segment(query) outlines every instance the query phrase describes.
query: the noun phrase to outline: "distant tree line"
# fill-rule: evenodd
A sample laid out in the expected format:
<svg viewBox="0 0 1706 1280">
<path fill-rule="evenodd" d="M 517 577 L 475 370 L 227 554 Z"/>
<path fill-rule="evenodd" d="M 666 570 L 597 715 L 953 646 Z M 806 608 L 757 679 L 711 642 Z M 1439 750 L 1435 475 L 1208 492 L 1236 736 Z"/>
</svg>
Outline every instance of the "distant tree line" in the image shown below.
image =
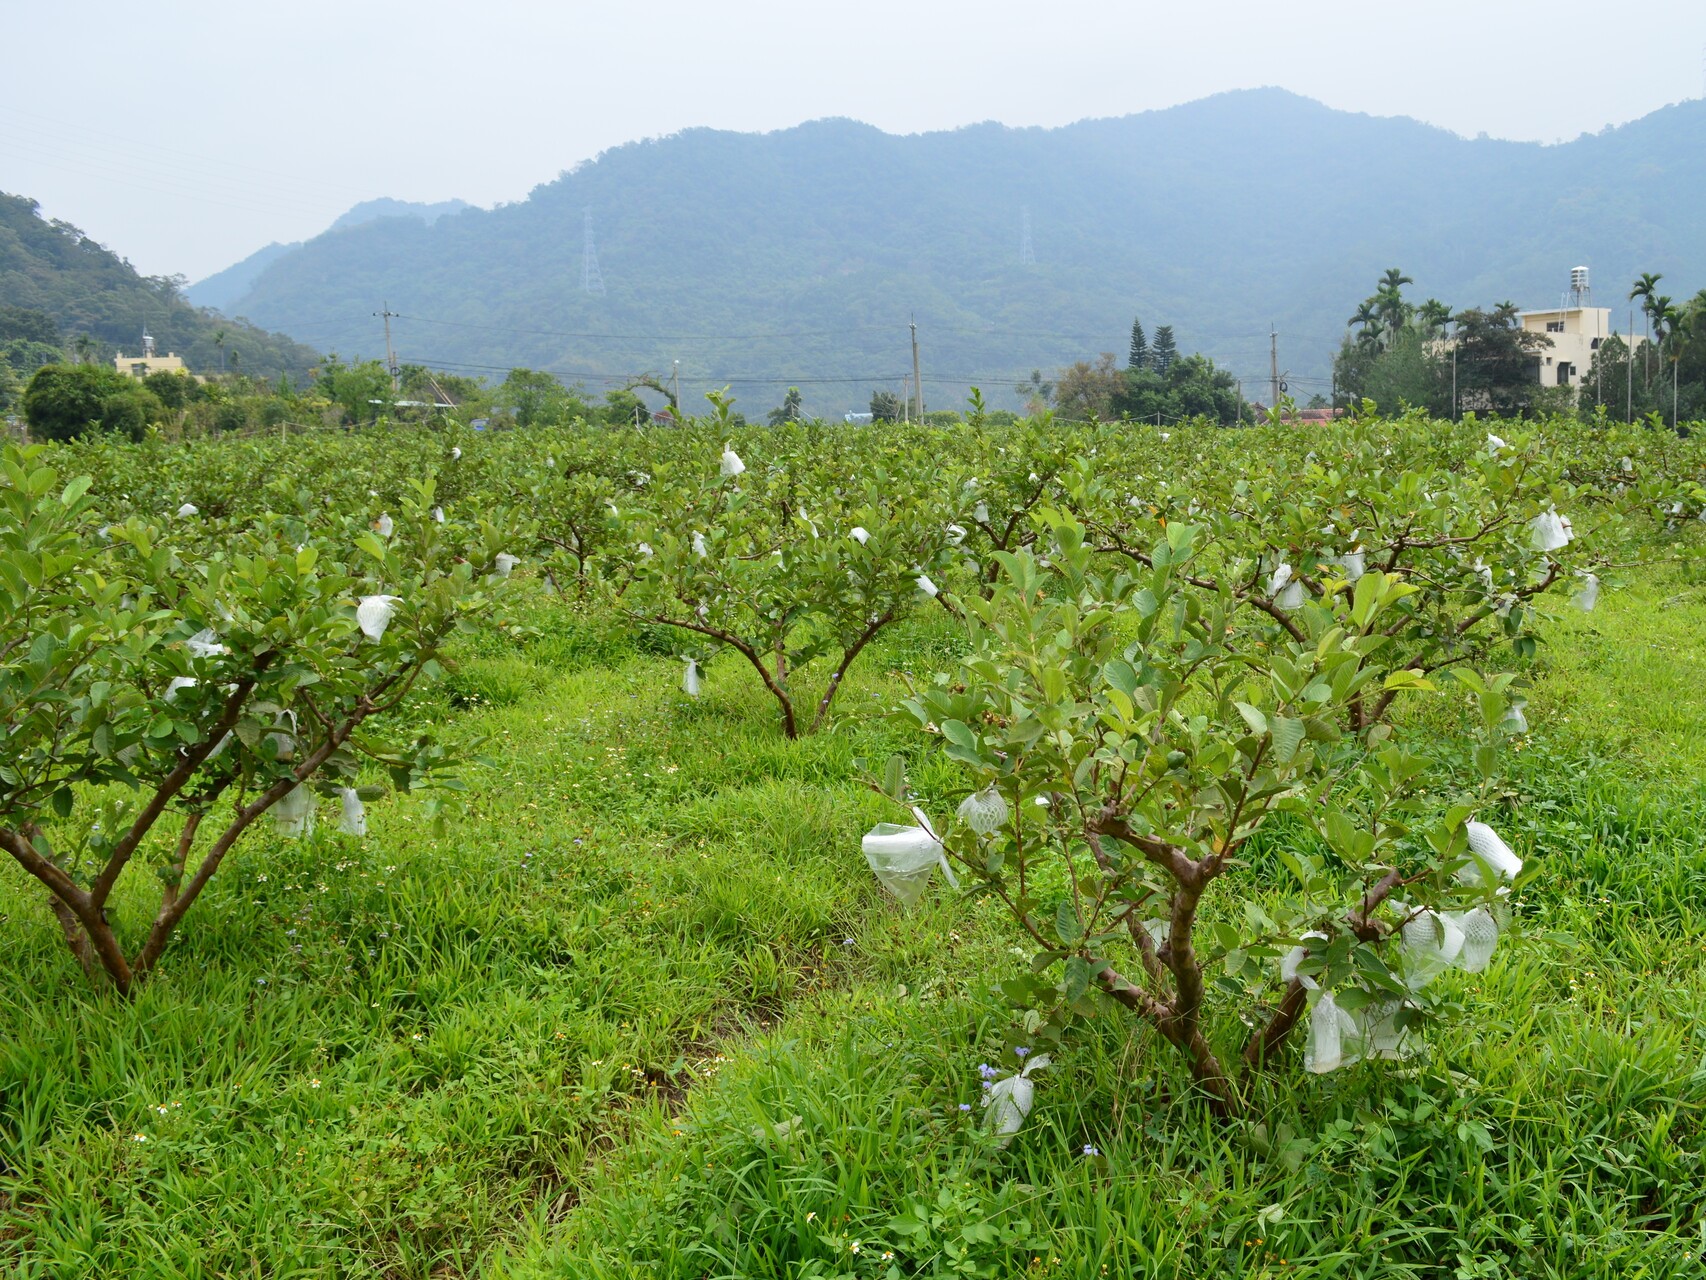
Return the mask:
<svg viewBox="0 0 1706 1280">
<path fill-rule="evenodd" d="M 1081 360 L 1061 369 L 1050 379 L 1039 369 L 1013 389 L 1025 411 L 1033 414 L 1052 408 L 1057 414 L 1075 420 L 1135 420 L 1164 424 L 1199 415 L 1227 425 L 1252 419 L 1252 410 L 1242 401 L 1235 378 L 1204 355 L 1181 355 L 1172 325 L 1159 325 L 1151 341 L 1139 317 L 1133 321 L 1125 366 L 1121 367 L 1114 352 L 1103 352 L 1095 361 Z"/>
</svg>

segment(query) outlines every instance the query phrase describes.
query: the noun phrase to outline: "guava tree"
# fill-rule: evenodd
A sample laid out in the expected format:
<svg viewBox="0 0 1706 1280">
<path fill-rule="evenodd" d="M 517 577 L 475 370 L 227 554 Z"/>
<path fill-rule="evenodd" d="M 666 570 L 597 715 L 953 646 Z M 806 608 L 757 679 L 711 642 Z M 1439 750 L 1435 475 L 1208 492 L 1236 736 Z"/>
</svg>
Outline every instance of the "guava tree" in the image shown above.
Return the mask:
<svg viewBox="0 0 1706 1280">
<path fill-rule="evenodd" d="M 443 782 L 447 753 L 428 737 L 388 742 L 377 731 L 420 679 L 435 673 L 440 645 L 463 617 L 486 604 L 490 572 L 506 536 L 500 525 L 448 526 L 431 518 L 432 486 L 427 482 L 384 537 L 358 517 L 334 516 L 313 527 L 285 517 L 211 529 L 195 517 L 101 525 L 82 477 L 65 484 L 34 450 L 9 448 L 0 467 L 0 705 L 8 728 L 8 756 L 0 768 L 0 846 L 43 887 L 70 949 L 87 969 L 126 993 L 156 968 L 172 936 L 245 832 L 270 811 L 297 832 L 311 823 L 313 787 L 354 783 L 365 760 L 384 767 L 399 787 Z M 157 909 L 144 930 L 128 930 L 113 894 L 139 859 L 161 884 Z"/>
<path fill-rule="evenodd" d="M 1341 728 L 1357 699 L 1432 687 L 1419 672 L 1387 669 L 1375 656 L 1393 643 L 1382 626 L 1418 588 L 1378 569 L 1298 609 L 1294 634 L 1260 640 L 1239 625 L 1243 606 L 1228 584 L 1210 591 L 1197 584 L 1200 529 L 1180 521 L 1154 522 L 1139 565 L 1097 554 L 1072 516 L 1044 511 L 1046 565 L 1029 551 L 1000 554 L 1001 576 L 990 600 L 964 600 L 970 650 L 960 667 L 906 701 L 904 715 L 966 769 L 967 798 L 941 836 L 947 856 L 970 872 L 977 892 L 998 897 L 1036 951 L 1032 972 L 1003 988 L 1028 1010 L 1016 1043 L 1049 1047 L 1077 1016 L 1132 1016 L 1178 1049 L 1217 1110 L 1230 1114 L 1244 1103 L 1234 1060 L 1252 1070 L 1272 1061 L 1307 1017 L 1312 1070 L 1329 1070 L 1357 1057 L 1405 1053 L 1432 1007 L 1426 983 L 1446 965 L 1479 966 L 1505 918 L 1502 890 L 1519 865 L 1467 806 L 1431 807 L 1418 796 L 1427 765 L 1383 724 L 1360 736 Z M 1486 680 L 1466 671 L 1458 685 L 1476 704 L 1477 768 L 1490 780 L 1507 710 L 1508 675 Z M 1459 963 L 1464 931 L 1476 933 L 1476 947 Z M 1228 1026 L 1242 1029 L 1242 1046 L 1225 1044 Z"/>
<path fill-rule="evenodd" d="M 959 538 L 936 497 L 940 484 L 936 468 L 923 454 L 867 464 L 851 476 L 804 448 L 754 458 L 751 469 L 736 451 L 703 434 L 700 456 L 658 463 L 645 492 L 619 513 L 625 537 L 601 565 L 608 600 L 631 620 L 673 628 L 683 635 L 684 687 L 697 694 L 699 666 L 724 647 L 740 655 L 775 701 L 785 736 L 813 732 L 825 723 L 848 671 L 876 636 L 916 606 L 938 595 Z M 821 659 L 830 669 L 814 696 L 799 688 L 802 668 Z"/>
</svg>

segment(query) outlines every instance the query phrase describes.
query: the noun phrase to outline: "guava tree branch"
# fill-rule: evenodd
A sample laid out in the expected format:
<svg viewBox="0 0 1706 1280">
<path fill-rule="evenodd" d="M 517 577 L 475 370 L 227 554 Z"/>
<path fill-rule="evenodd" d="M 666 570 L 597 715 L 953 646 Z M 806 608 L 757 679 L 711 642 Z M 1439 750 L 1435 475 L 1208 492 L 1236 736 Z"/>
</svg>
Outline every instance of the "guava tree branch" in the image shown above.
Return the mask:
<svg viewBox="0 0 1706 1280">
<path fill-rule="evenodd" d="M 675 618 L 660 613 L 647 616 L 646 620 L 707 636 L 729 646 L 741 654 L 757 672 L 766 688 L 776 700 L 781 710 L 784 734 L 789 740 L 799 737 L 794 711 L 790 697 L 773 678 L 762 657 L 753 646 L 734 634 L 706 625 Z"/>
<path fill-rule="evenodd" d="M 244 705 L 258 678 L 271 664 L 274 654 L 267 652 L 256 655 L 253 671 L 238 680 L 226 700 L 220 718 L 198 744 L 182 750 L 178 764 L 165 777 L 126 832 L 114 846 L 102 870 L 90 886 L 89 895 L 92 904 L 97 910 L 103 907 L 114 885 L 138 846 L 171 802 L 189 781 L 226 734 L 234 729 L 242 714 Z"/>
<path fill-rule="evenodd" d="M 850 666 L 879 631 L 894 620 L 893 609 L 876 616 L 844 652 L 841 661 L 830 677 L 828 685 L 821 699 L 811 726 L 811 732 L 815 733 L 821 726 L 826 718 L 832 703 Z"/>
</svg>

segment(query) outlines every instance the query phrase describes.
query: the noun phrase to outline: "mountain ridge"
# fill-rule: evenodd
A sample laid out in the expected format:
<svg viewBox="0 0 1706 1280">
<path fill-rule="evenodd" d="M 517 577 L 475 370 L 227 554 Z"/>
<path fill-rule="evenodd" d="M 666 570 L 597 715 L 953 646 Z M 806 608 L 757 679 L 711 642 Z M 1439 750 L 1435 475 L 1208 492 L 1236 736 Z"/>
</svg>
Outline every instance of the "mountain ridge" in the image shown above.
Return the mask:
<svg viewBox="0 0 1706 1280">
<path fill-rule="evenodd" d="M 1388 266 L 1416 277 L 1416 291 L 1464 307 L 1513 298 L 1526 307 L 1553 305 L 1572 265 L 1589 264 L 1601 289 L 1619 300 L 1638 270 L 1706 278 L 1706 247 L 1691 233 L 1689 212 L 1706 194 L 1706 103 L 1681 103 L 1611 130 L 1551 144 L 1465 137 L 1415 120 L 1338 111 L 1282 89 L 1232 91 L 1162 110 L 1050 128 L 983 124 L 902 136 L 834 117 L 760 134 L 700 128 L 616 146 L 535 187 L 525 200 L 429 222 L 389 218 L 319 236 L 263 265 L 234 309 L 348 357 L 383 349 L 371 312 L 382 297 L 405 316 L 394 325 L 401 358 L 495 373 L 517 364 L 545 367 L 597 389 L 644 371 L 667 376 L 675 359 L 693 393 L 728 382 L 759 408 L 793 382 L 816 412 L 861 406 L 875 387 L 895 388 L 910 368 L 907 323 L 918 318 L 930 404 L 954 405 L 973 381 L 1010 398 L 1003 380 L 1125 347 L 1132 317 L 1175 326 L 1181 346 L 1217 357 L 1264 399 L 1270 323 L 1281 331 L 1280 360 L 1300 398 L 1328 389 L 1329 361 L 1349 313 Z M 591 207 L 604 296 L 581 291 L 582 208 Z M 1028 207 L 1035 264 L 1021 263 L 1021 223 Z"/>
</svg>

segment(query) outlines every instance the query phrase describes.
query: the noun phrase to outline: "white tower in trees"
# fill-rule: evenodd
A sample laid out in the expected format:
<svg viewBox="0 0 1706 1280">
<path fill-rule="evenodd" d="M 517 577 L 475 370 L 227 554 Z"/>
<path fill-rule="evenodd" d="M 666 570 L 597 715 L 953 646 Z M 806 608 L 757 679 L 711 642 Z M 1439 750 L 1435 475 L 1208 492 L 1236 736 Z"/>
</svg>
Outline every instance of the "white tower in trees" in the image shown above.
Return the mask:
<svg viewBox="0 0 1706 1280">
<path fill-rule="evenodd" d="M 594 241 L 591 208 L 586 206 L 584 213 L 583 259 L 582 284 L 584 292 L 603 296 L 606 292 L 599 266 Z"/>
</svg>

